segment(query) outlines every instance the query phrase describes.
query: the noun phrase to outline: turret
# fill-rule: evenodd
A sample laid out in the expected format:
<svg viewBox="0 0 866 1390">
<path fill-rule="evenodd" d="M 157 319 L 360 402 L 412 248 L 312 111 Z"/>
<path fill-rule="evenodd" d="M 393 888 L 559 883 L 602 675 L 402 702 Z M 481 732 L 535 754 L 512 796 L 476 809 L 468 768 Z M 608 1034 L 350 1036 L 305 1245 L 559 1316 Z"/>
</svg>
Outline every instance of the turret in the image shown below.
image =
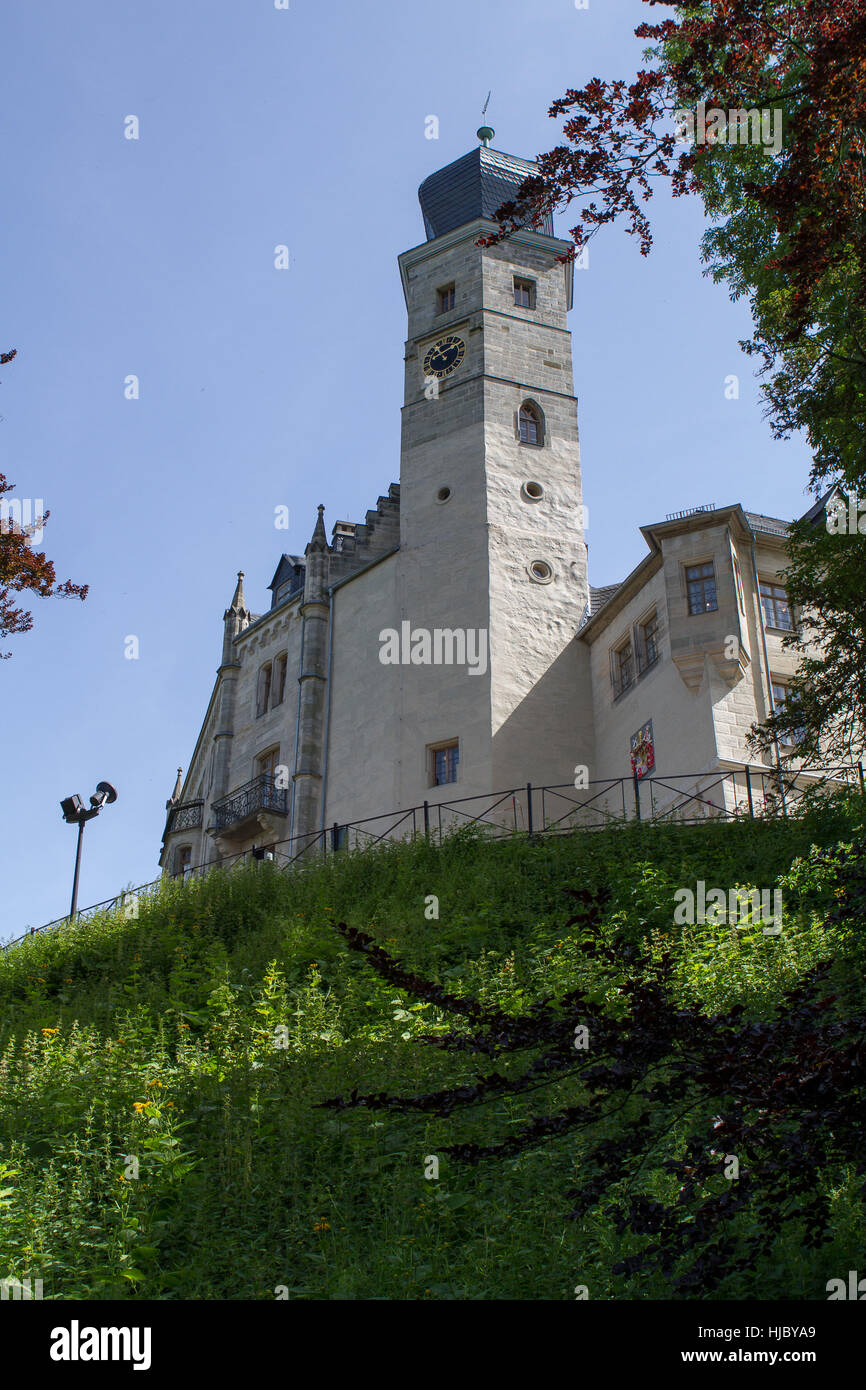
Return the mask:
<svg viewBox="0 0 866 1390">
<path fill-rule="evenodd" d="M 224 614 L 224 635 L 222 659 L 221 665 L 234 664 L 235 660 L 233 648 L 233 644 L 235 637 L 249 625 L 251 615 L 245 606 L 243 583 L 244 572 L 238 572 L 237 582 L 232 602 Z"/>
<path fill-rule="evenodd" d="M 324 505 L 319 504 L 317 519 L 311 539 L 305 550 L 306 564 L 305 603 L 325 599 L 329 576 L 329 548 L 323 519 Z"/>
<path fill-rule="evenodd" d="M 299 678 L 299 703 L 295 767 L 293 771 L 292 835 L 314 837 L 319 828 L 321 809 L 321 790 L 324 754 L 324 730 L 327 693 L 330 607 L 328 593 L 330 554 L 323 520 L 324 506 L 320 504 L 312 538 L 306 549 L 306 576 L 304 600 L 300 612 L 303 620 L 301 666 Z"/>
</svg>

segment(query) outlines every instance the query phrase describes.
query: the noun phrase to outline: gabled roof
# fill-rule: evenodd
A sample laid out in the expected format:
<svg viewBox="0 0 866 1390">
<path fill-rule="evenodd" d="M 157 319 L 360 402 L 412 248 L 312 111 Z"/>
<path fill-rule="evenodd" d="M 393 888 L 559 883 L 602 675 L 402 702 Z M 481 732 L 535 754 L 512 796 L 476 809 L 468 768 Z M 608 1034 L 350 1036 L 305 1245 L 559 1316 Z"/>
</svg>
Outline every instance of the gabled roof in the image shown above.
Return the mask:
<svg viewBox="0 0 866 1390">
<path fill-rule="evenodd" d="M 835 484 L 815 502 L 800 519 L 801 521 L 812 522 L 817 521 L 822 516 L 831 500 L 835 497 L 843 497 L 847 503 L 847 498 L 839 484 Z"/>
<path fill-rule="evenodd" d="M 288 554 L 282 554 L 273 578 L 268 586 L 268 590 L 274 590 L 293 576 L 296 567 L 305 565 L 305 557 Z"/>
</svg>

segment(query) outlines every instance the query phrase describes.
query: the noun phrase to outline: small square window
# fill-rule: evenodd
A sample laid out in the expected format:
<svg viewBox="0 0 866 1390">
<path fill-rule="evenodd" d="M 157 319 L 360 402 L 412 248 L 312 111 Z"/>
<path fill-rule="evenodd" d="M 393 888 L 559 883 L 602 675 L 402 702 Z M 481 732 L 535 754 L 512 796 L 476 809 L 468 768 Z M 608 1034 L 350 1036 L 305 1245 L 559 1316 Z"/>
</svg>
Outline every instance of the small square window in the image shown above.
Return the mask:
<svg viewBox="0 0 866 1390">
<path fill-rule="evenodd" d="M 514 303 L 518 307 L 534 309 L 536 304 L 536 286 L 534 281 L 522 278 L 514 277 Z"/>
<path fill-rule="evenodd" d="M 457 782 L 459 759 L 459 741 L 455 741 L 429 748 L 430 768 L 430 786 L 438 786 Z"/>
<path fill-rule="evenodd" d="M 452 310 L 455 304 L 455 283 L 440 287 L 437 291 L 437 313 L 443 313 Z"/>
<path fill-rule="evenodd" d="M 688 597 L 688 609 L 690 616 L 716 610 L 718 606 L 713 563 L 709 562 L 702 565 L 686 566 L 685 573 Z"/>
</svg>

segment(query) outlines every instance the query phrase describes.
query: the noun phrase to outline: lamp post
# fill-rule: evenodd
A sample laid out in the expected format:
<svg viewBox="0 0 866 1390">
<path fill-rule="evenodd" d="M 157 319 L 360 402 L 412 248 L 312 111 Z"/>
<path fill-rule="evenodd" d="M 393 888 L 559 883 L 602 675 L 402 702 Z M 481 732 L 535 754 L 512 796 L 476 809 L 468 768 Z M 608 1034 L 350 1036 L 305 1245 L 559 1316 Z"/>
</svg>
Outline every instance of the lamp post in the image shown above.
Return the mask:
<svg viewBox="0 0 866 1390">
<path fill-rule="evenodd" d="M 80 797 L 76 794 L 61 801 L 60 805 L 66 823 L 78 825 L 76 856 L 69 921 L 73 920 L 77 911 L 77 901 L 84 825 L 89 820 L 98 815 L 104 804 L 112 804 L 117 798 L 117 792 L 111 784 L 101 780 L 97 785 L 96 793 L 90 797 L 90 807 L 86 808 Z"/>
</svg>

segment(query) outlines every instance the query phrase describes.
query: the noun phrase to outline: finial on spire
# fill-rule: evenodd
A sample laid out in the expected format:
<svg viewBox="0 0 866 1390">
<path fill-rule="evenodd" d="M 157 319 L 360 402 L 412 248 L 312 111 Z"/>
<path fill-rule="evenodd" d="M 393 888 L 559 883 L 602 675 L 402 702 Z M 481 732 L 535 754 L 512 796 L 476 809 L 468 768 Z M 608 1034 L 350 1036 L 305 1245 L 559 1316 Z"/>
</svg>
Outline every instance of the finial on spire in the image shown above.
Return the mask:
<svg viewBox="0 0 866 1390">
<path fill-rule="evenodd" d="M 182 790 L 182 768 L 177 768 L 177 777 L 174 789 L 170 798 L 166 803 L 166 809 L 170 809 L 179 802 Z"/>
<path fill-rule="evenodd" d="M 327 550 L 328 546 L 323 517 L 325 509 L 324 504 L 319 504 L 317 510 L 317 517 L 311 541 L 307 549 L 320 550 Z"/>
<path fill-rule="evenodd" d="M 244 579 L 244 571 L 239 571 L 237 575 L 237 583 L 233 598 L 230 607 L 229 612 L 239 612 L 245 609 L 245 602 L 243 581 Z"/>
<path fill-rule="evenodd" d="M 482 143 L 485 148 L 489 147 L 491 141 L 495 135 L 495 130 L 491 127 L 487 125 L 482 125 L 476 133 L 478 138 Z M 483 119 L 486 114 L 492 93 L 492 89 L 488 94 L 481 112 Z"/>
</svg>

